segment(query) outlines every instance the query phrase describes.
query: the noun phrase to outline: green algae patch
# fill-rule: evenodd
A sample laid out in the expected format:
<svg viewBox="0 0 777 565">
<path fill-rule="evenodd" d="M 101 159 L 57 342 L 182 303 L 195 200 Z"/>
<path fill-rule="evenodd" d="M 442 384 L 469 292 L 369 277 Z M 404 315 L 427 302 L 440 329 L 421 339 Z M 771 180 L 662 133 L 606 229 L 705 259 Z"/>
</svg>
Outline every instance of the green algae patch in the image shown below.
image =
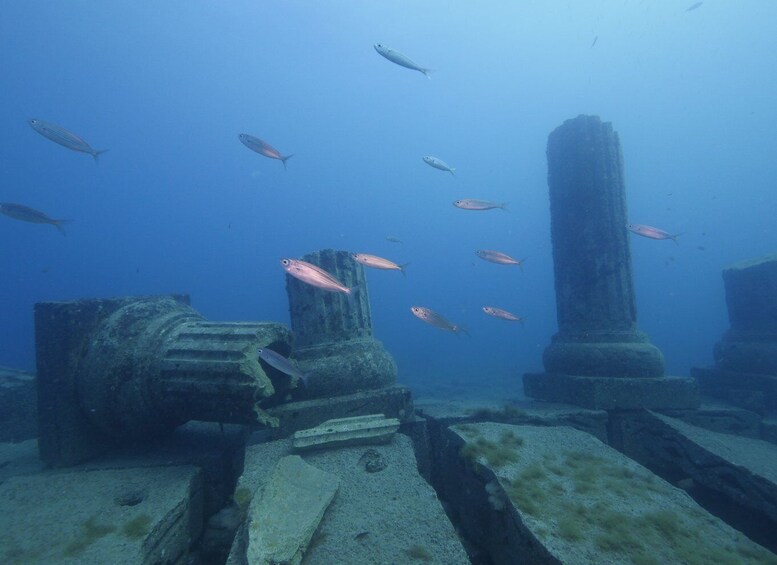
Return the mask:
<svg viewBox="0 0 777 565">
<path fill-rule="evenodd" d="M 433 560 L 433 556 L 431 552 L 422 546 L 418 545 L 413 545 L 405 550 L 406 555 L 412 559 L 419 561 L 427 562 L 431 562 Z"/>
<path fill-rule="evenodd" d="M 126 536 L 131 538 L 138 539 L 145 537 L 151 531 L 151 525 L 153 521 L 152 517 L 146 514 L 141 514 L 125 523 L 122 528 L 122 533 Z"/>
<path fill-rule="evenodd" d="M 117 529 L 114 525 L 99 522 L 99 516 L 92 516 L 83 523 L 81 529 L 80 534 L 67 545 L 63 551 L 63 555 L 67 557 L 75 557 L 81 554 L 84 550 L 97 541 L 107 535 L 112 533 Z"/>
<path fill-rule="evenodd" d="M 638 464 L 585 433 L 566 427 L 546 428 L 485 423 L 468 427 L 465 433 L 453 428 L 466 442 L 459 454 L 471 462 L 477 473 L 479 465 L 487 465 L 493 473 L 526 527 L 548 551 L 563 562 L 601 562 L 655 565 L 666 563 L 707 564 L 777 564 L 777 557 L 702 509 L 684 492 L 673 487 Z M 500 455 L 504 450 L 512 455 Z"/>
</svg>

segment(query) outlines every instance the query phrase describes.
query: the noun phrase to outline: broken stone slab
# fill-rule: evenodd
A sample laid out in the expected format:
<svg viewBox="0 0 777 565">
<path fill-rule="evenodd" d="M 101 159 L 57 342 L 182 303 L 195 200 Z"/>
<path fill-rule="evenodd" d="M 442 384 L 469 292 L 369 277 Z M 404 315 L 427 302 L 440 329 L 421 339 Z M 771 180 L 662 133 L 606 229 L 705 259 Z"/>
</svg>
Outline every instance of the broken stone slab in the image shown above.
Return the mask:
<svg viewBox="0 0 777 565">
<path fill-rule="evenodd" d="M 761 417 L 755 412 L 721 403 L 711 401 L 707 398 L 697 410 L 665 410 L 660 412 L 666 415 L 680 420 L 689 424 L 716 432 L 732 434 L 761 440 Z"/>
<path fill-rule="evenodd" d="M 309 465 L 298 456 L 291 455 L 280 459 L 258 499 L 251 506 L 249 512 L 247 561 L 251 565 L 274 565 L 279 564 L 298 565 L 327 508 L 335 496 L 339 487 L 338 477 Z"/>
<path fill-rule="evenodd" d="M 193 467 L 156 467 L 152 468 L 67 472 L 46 472 L 34 475 L 12 477 L 0 486 L 0 549 L 3 563 L 49 564 L 54 563 L 66 565 L 122 563 L 135 564 L 174 563 L 182 561 L 192 541 L 198 539 L 202 526 L 202 485 L 200 469 Z"/>
<path fill-rule="evenodd" d="M 390 444 L 371 447 L 354 446 L 331 450 L 304 452 L 301 456 L 306 462 L 326 472 L 340 476 L 340 490 L 327 511 L 305 555 L 305 565 L 387 563 L 410 563 L 424 559 L 429 563 L 444 565 L 469 563 L 468 557 L 434 490 L 418 473 L 412 441 L 400 432 Z M 260 493 L 278 459 L 291 453 L 291 443 L 288 439 L 248 446 L 245 458 L 245 470 L 238 483 L 234 496 L 239 505 L 247 509 L 255 492 Z M 246 565 L 245 541 L 247 537 L 244 530 L 235 537 L 228 565 Z M 378 452 L 386 466 L 383 471 L 369 472 L 363 460 L 370 450 Z"/>
<path fill-rule="evenodd" d="M 691 377 L 698 379 L 700 390 L 704 394 L 762 415 L 771 410 L 777 410 L 777 376 L 771 375 L 732 371 L 714 367 L 705 368 L 691 368 Z"/>
<path fill-rule="evenodd" d="M 440 486 L 464 535 L 495 563 L 669 563 L 696 562 L 777 563 L 777 557 L 697 505 L 685 492 L 670 485 L 637 463 L 585 433 L 566 427 L 541 427 L 483 423 L 450 427 L 447 445 L 441 447 L 439 464 L 448 467 L 448 478 Z"/>
<path fill-rule="evenodd" d="M 359 416 L 329 420 L 314 428 L 297 431 L 293 436 L 292 444 L 295 449 L 302 450 L 318 448 L 337 447 L 349 445 L 381 444 L 390 442 L 392 438 L 399 428 L 400 422 L 395 418 L 387 418 L 382 414 L 374 414 L 370 415 Z"/>
<path fill-rule="evenodd" d="M 750 537 L 773 551 L 777 551 L 777 540 L 773 534 L 777 529 L 777 446 L 766 441 L 713 432 L 661 414 L 645 412 L 641 414 L 621 415 L 612 425 L 619 428 L 622 436 L 624 453 L 672 481 L 690 478 L 692 483 L 689 493 L 706 507 L 725 517 L 727 521 Z"/>
</svg>

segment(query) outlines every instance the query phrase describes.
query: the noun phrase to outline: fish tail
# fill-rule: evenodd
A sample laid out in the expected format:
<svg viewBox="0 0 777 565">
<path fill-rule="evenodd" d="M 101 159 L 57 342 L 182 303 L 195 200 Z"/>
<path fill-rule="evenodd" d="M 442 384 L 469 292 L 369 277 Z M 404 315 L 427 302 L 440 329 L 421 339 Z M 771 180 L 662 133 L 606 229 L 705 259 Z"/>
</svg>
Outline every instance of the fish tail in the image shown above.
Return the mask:
<svg viewBox="0 0 777 565">
<path fill-rule="evenodd" d="M 449 171 L 451 174 L 451 175 L 455 177 L 455 173 L 453 172 L 457 169 L 453 168 L 450 168 Z"/>
<path fill-rule="evenodd" d="M 96 163 L 100 162 L 99 161 L 98 159 L 99 155 L 108 151 L 110 150 L 108 149 L 104 149 L 106 150 L 95 150 L 92 154 L 93 157 Z"/>
<path fill-rule="evenodd" d="M 427 78 L 427 79 L 431 80 L 431 75 L 429 74 L 433 71 L 430 69 L 423 69 L 422 67 L 421 71 Z"/>
<path fill-rule="evenodd" d="M 471 335 L 466 327 L 458 325 L 454 325 L 452 329 L 453 331 L 457 336 L 463 333 L 464 334 L 468 337 L 471 337 Z"/>
<path fill-rule="evenodd" d="M 523 270 L 523 265 L 527 258 L 523 258 L 518 261 L 518 265 L 521 270 L 522 272 Z"/>
<path fill-rule="evenodd" d="M 53 222 L 53 224 L 60 232 L 63 236 L 66 236 L 66 232 L 62 226 L 62 224 L 71 222 L 69 221 L 71 220 L 57 220 Z"/>
<path fill-rule="evenodd" d="M 406 263 L 404 264 L 398 265 L 399 267 L 400 272 L 404 275 L 402 276 L 406 276 L 405 268 L 411 263 Z"/>
<path fill-rule="evenodd" d="M 678 237 L 683 234 L 679 233 L 677 234 L 671 235 L 670 238 L 675 244 L 679 246 Z"/>
<path fill-rule="evenodd" d="M 283 164 L 285 170 L 286 168 L 286 161 L 292 157 L 294 156 L 294 154 L 290 154 L 286 156 L 283 156 L 280 158 Z"/>
<path fill-rule="evenodd" d="M 509 212 L 509 210 L 507 209 L 508 203 L 509 202 L 502 202 L 498 207 L 503 210 Z"/>
</svg>

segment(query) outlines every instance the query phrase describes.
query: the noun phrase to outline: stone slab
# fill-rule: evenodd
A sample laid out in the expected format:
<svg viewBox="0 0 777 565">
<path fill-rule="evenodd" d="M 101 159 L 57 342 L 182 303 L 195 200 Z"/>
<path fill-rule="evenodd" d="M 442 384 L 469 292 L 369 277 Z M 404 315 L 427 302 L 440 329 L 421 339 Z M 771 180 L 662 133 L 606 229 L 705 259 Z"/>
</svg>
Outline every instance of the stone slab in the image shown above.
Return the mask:
<svg viewBox="0 0 777 565">
<path fill-rule="evenodd" d="M 295 450 L 317 449 L 350 445 L 367 445 L 388 443 L 399 428 L 400 422 L 395 418 L 386 418 L 381 414 L 376 414 L 329 420 L 314 428 L 296 431 L 291 441 Z"/>
<path fill-rule="evenodd" d="M 691 376 L 697 380 L 702 393 L 725 401 L 736 406 L 762 414 L 769 410 L 777 410 L 777 376 L 743 372 L 729 371 L 717 368 L 691 368 Z"/>
<path fill-rule="evenodd" d="M 0 442 L 18 442 L 37 437 L 37 394 L 35 374 L 11 368 L 0 366 Z"/>
<path fill-rule="evenodd" d="M 278 461 L 266 484 L 257 498 L 252 503 L 249 510 L 247 562 L 251 565 L 270 565 L 279 563 L 297 565 L 302 561 L 302 557 L 327 508 L 335 496 L 340 482 L 337 476 L 320 470 L 306 463 L 298 456 L 285 456 Z"/>
<path fill-rule="evenodd" d="M 43 470 L 43 464 L 38 455 L 38 449 L 37 440 L 32 439 L 23 442 L 15 443 L 0 443 L 0 484 L 11 477 L 16 476 L 38 473 Z"/>
<path fill-rule="evenodd" d="M 305 555 L 305 565 L 330 565 L 334 563 L 383 564 L 423 562 L 445 565 L 470 563 L 468 558 L 434 491 L 418 473 L 410 439 L 398 433 L 390 444 L 372 447 L 348 447 L 301 454 L 304 460 L 314 466 L 340 478 L 340 490 L 328 510 Z M 247 447 L 245 470 L 234 495 L 239 504 L 246 505 L 255 492 L 265 484 L 275 463 L 282 457 L 291 453 L 290 440 L 281 440 Z M 228 563 L 232 565 L 245 565 L 244 535 L 237 535 Z M 366 460 L 375 456 L 374 451 L 386 466 L 381 472 L 367 472 Z"/>
<path fill-rule="evenodd" d="M 483 423 L 458 425 L 451 428 L 441 463 L 447 466 L 450 476 L 443 488 L 453 510 L 461 519 L 460 528 L 469 539 L 476 541 L 492 563 L 764 563 L 777 563 L 777 557 L 701 508 L 685 492 L 670 485 L 637 463 L 585 433 L 566 427 L 541 427 Z"/>
<path fill-rule="evenodd" d="M 388 418 L 397 418 L 400 422 L 411 421 L 413 417 L 413 406 L 410 390 L 404 386 L 396 385 L 376 390 L 364 391 L 346 395 L 288 403 L 268 409 L 268 413 L 278 420 L 278 427 L 268 431 L 272 438 L 276 439 L 288 437 L 298 430 L 312 428 L 327 420 L 344 417 L 365 415 L 378 413 L 383 414 Z M 262 442 L 267 434 L 260 434 Z"/>
<path fill-rule="evenodd" d="M 689 424 L 716 432 L 732 434 L 755 439 L 761 439 L 761 418 L 757 413 L 741 408 L 728 405 L 708 399 L 703 399 L 699 408 L 695 410 L 661 410 L 661 413 L 680 420 Z"/>
<path fill-rule="evenodd" d="M 526 373 L 523 378 L 524 388 L 526 395 L 539 400 L 570 404 L 592 409 L 615 410 L 648 409 L 690 409 L 698 407 L 700 402 L 697 385 L 694 379 L 684 377 L 630 378 L 588 377 L 549 373 Z"/>
<path fill-rule="evenodd" d="M 773 551 L 777 551 L 777 538 L 773 535 L 777 528 L 777 445 L 761 440 L 714 432 L 661 414 L 646 411 L 638 414 L 624 414 L 619 417 L 620 421 L 613 424 L 621 430 L 623 452 L 671 481 L 683 480 L 689 485 L 688 492 L 707 508 L 722 516 L 736 528 Z"/>
<path fill-rule="evenodd" d="M 191 542 L 198 537 L 202 527 L 202 491 L 200 470 L 194 467 L 155 467 L 157 468 L 68 472 L 61 471 L 9 478 L 0 487 L 0 562 L 9 563 L 74 565 L 174 563 L 183 558 Z"/>
</svg>

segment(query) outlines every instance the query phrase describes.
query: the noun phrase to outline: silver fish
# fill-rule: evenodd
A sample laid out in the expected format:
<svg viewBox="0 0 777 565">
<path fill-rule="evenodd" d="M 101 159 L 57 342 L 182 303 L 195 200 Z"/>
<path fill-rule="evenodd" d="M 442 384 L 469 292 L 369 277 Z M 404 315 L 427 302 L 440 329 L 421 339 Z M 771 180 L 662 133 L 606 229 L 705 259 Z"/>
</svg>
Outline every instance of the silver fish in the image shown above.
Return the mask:
<svg viewBox="0 0 777 565">
<path fill-rule="evenodd" d="M 460 209 L 480 211 L 494 209 L 498 208 L 507 211 L 507 203 L 497 203 L 484 200 L 474 199 L 461 199 L 453 202 L 453 205 Z"/>
<path fill-rule="evenodd" d="M 262 140 L 249 134 L 241 133 L 238 137 L 243 144 L 250 149 L 266 157 L 279 160 L 283 163 L 284 168 L 286 168 L 286 161 L 294 155 L 291 154 L 284 156 L 276 149 Z"/>
<path fill-rule="evenodd" d="M 301 372 L 290 360 L 271 349 L 267 348 L 260 348 L 258 351 L 258 357 L 272 367 L 292 377 L 302 380 L 303 382 L 307 382 L 308 375 Z"/>
<path fill-rule="evenodd" d="M 424 162 L 433 167 L 440 170 L 450 172 L 454 176 L 455 168 L 452 168 L 439 158 L 432 156 L 425 156 L 422 158 Z"/>
<path fill-rule="evenodd" d="M 308 262 L 289 258 L 281 259 L 281 264 L 286 272 L 290 275 L 310 285 L 332 292 L 342 292 L 351 298 L 354 289 L 345 286 L 333 276 L 321 268 Z"/>
<path fill-rule="evenodd" d="M 10 203 L 0 203 L 0 213 L 14 219 L 27 222 L 41 224 L 49 224 L 54 226 L 65 236 L 65 232 L 61 225 L 69 220 L 59 220 L 51 218 L 42 212 L 22 205 Z"/>
<path fill-rule="evenodd" d="M 430 74 L 430 69 L 424 68 L 418 65 L 404 55 L 382 44 L 378 43 L 374 45 L 375 50 L 381 55 L 390 61 L 396 64 L 412 70 L 418 71 L 424 74 L 429 79 L 431 79 Z"/>
<path fill-rule="evenodd" d="M 83 139 L 69 131 L 55 124 L 50 123 L 37 119 L 29 119 L 28 124 L 36 131 L 48 139 L 72 150 L 85 153 L 92 155 L 96 162 L 100 154 L 108 151 L 107 149 L 101 150 L 95 150 Z"/>
<path fill-rule="evenodd" d="M 522 269 L 522 265 L 526 259 L 516 259 L 498 251 L 488 250 L 479 250 L 474 253 L 482 259 L 496 264 L 513 265 L 519 265 Z"/>
<path fill-rule="evenodd" d="M 661 240 L 669 239 L 673 240 L 675 244 L 679 245 L 677 238 L 682 234 L 672 234 L 661 229 L 652 226 L 640 224 L 629 224 L 625 227 L 630 231 L 641 236 L 652 239 Z"/>
<path fill-rule="evenodd" d="M 407 264 L 400 265 L 381 257 L 373 255 L 360 253 L 354 253 L 350 255 L 355 261 L 363 265 L 373 268 L 387 270 L 399 270 L 405 276 L 405 268 Z"/>
<path fill-rule="evenodd" d="M 386 235 L 386 240 L 390 242 L 396 243 L 403 244 L 403 241 L 397 237 L 392 235 L 388 235 L 387 237 Z"/>
<path fill-rule="evenodd" d="M 483 312 L 491 316 L 501 319 L 509 321 L 517 321 L 523 323 L 523 319 L 521 317 L 514 314 L 510 312 L 496 307 L 488 306 L 482 307 Z"/>
<path fill-rule="evenodd" d="M 428 308 L 417 306 L 411 307 L 411 312 L 417 317 L 423 321 L 437 328 L 455 333 L 455 334 L 468 333 L 462 326 L 451 323 L 439 314 Z"/>
</svg>

